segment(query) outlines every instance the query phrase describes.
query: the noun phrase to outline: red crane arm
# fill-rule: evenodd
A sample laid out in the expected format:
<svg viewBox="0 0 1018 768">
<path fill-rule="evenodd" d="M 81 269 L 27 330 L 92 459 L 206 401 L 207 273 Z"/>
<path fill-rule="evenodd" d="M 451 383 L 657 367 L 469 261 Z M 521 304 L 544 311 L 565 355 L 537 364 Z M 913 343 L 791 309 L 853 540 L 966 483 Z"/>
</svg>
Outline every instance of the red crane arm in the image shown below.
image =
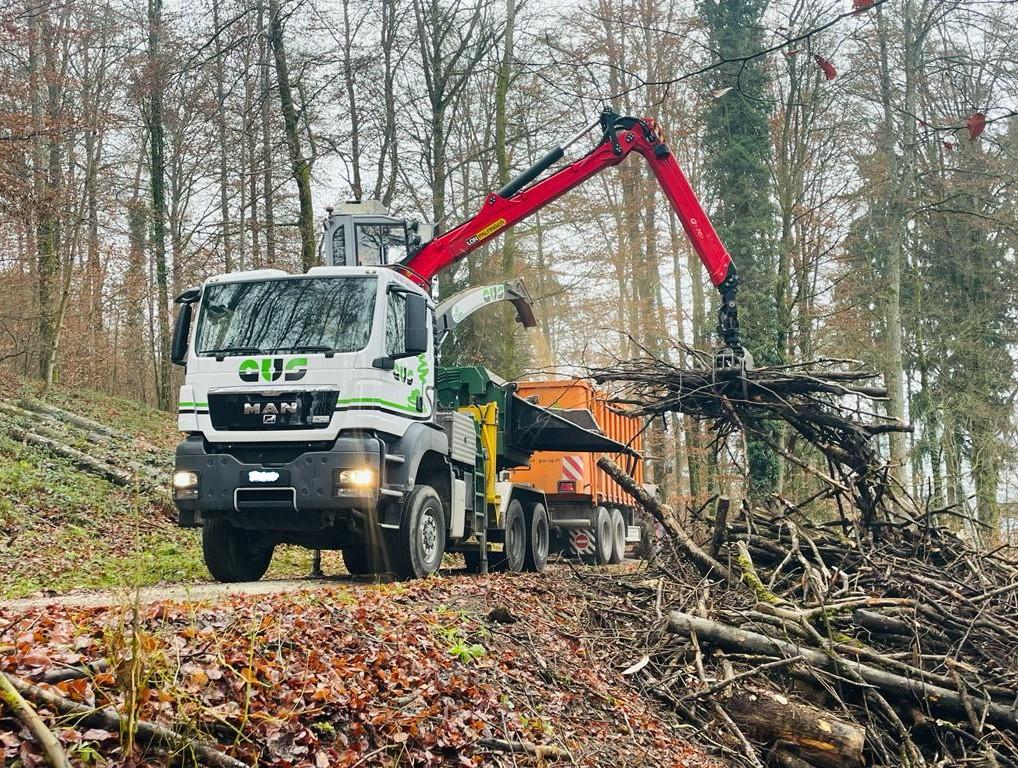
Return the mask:
<svg viewBox="0 0 1018 768">
<path fill-rule="evenodd" d="M 496 193 L 488 194 L 481 209 L 474 217 L 432 240 L 395 267 L 425 287 L 437 273 L 455 263 L 489 239 L 526 218 L 603 170 L 618 165 L 633 151 L 645 158 L 673 208 L 713 283 L 723 295 L 718 327 L 730 347 L 741 351 L 735 303 L 738 279 L 734 264 L 695 194 L 653 120 L 624 117 L 606 111 L 601 117 L 602 138 L 596 147 L 586 155 L 539 181 L 533 180 L 564 156 L 564 148 L 588 131 L 583 132 L 566 144 L 551 151 L 533 166 Z"/>
</svg>

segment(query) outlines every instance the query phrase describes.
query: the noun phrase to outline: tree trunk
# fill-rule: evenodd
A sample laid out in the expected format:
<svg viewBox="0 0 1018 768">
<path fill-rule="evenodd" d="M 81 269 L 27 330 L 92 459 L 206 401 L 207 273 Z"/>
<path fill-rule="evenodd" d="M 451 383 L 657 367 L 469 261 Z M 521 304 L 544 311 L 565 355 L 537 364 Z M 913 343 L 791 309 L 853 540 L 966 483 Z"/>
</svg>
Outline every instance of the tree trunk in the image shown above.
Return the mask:
<svg viewBox="0 0 1018 768">
<path fill-rule="evenodd" d="M 907 157 L 912 153 L 908 136 L 913 135 L 915 97 L 914 74 L 910 69 L 912 43 L 908 38 L 909 14 L 913 13 L 911 0 L 907 0 L 903 15 L 906 26 L 904 45 L 906 50 L 905 103 L 901 108 L 906 116 L 903 122 L 907 136 L 902 136 L 903 152 L 900 162 L 896 157 L 896 139 L 898 132 L 894 119 L 896 109 L 892 92 L 886 21 L 882 8 L 877 6 L 876 13 L 880 62 L 880 88 L 883 114 L 882 147 L 888 174 L 888 192 L 883 205 L 883 229 L 886 248 L 886 272 L 884 278 L 885 359 L 884 370 L 889 396 L 887 408 L 889 417 L 905 420 L 904 367 L 901 306 L 902 262 L 903 256 L 902 243 L 907 234 L 905 226 L 905 202 L 909 194 Z M 904 483 L 907 458 L 906 435 L 892 432 L 888 438 L 893 472 L 899 481 Z"/>
<path fill-rule="evenodd" d="M 166 204 L 164 138 L 163 92 L 165 86 L 161 50 L 162 0 L 148 0 L 148 22 L 149 106 L 150 186 L 152 205 L 152 236 L 157 288 L 156 325 L 158 340 L 156 367 L 157 405 L 167 411 L 170 406 L 170 358 L 169 283 L 166 254 Z"/>
<path fill-rule="evenodd" d="M 344 26 L 343 49 L 343 75 L 349 111 L 350 125 L 351 132 L 350 136 L 351 170 L 352 177 L 351 186 L 354 199 L 360 201 L 363 196 L 363 190 L 361 174 L 360 124 L 359 107 L 355 82 L 356 75 L 354 65 L 353 36 L 350 21 L 350 0 L 343 0 L 342 7 Z"/>
<path fill-rule="evenodd" d="M 228 188 L 229 158 L 226 124 L 226 108 L 224 58 L 222 35 L 225 30 L 221 29 L 220 10 L 220 0 L 212 0 L 213 29 L 215 46 L 214 69 L 216 101 L 216 131 L 219 154 L 219 193 L 221 236 L 225 271 L 229 272 L 233 269 L 231 245 L 230 214 Z"/>
<path fill-rule="evenodd" d="M 271 85 L 271 66 L 269 61 L 268 30 L 265 25 L 265 4 L 259 1 L 258 10 L 259 48 L 259 63 L 261 78 L 260 111 L 261 133 L 261 160 L 264 219 L 265 253 L 264 266 L 273 267 L 275 262 L 274 186 L 272 161 L 271 114 L 269 107 L 269 101 Z"/>
<path fill-rule="evenodd" d="M 292 176 L 297 186 L 300 212 L 299 225 L 301 244 L 301 266 L 305 272 L 316 264 L 314 218 L 310 181 L 310 165 L 302 150 L 299 120 L 293 99 L 283 35 L 283 26 L 280 11 L 279 0 L 268 0 L 269 16 L 269 42 L 274 55 L 276 77 L 285 132 L 287 139 Z"/>
</svg>

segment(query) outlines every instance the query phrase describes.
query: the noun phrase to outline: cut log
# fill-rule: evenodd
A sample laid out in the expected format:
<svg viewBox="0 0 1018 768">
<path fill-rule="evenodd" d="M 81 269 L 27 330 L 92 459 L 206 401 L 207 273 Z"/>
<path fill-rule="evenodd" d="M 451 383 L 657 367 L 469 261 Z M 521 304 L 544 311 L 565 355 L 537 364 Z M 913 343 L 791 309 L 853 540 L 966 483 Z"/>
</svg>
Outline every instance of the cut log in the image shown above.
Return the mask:
<svg viewBox="0 0 1018 768">
<path fill-rule="evenodd" d="M 106 425 L 78 414 L 75 414 L 50 404 L 34 400 L 23 400 L 22 405 L 29 410 L 45 414 L 83 429 L 101 434 L 111 438 L 126 438 L 120 434 Z"/>
<path fill-rule="evenodd" d="M 112 709 L 98 709 L 78 703 L 11 675 L 4 677 L 22 697 L 36 704 L 72 718 L 80 725 L 121 733 L 127 728 L 127 721 Z M 159 725 L 145 721 L 137 721 L 135 725 L 137 739 L 176 754 L 193 755 L 196 761 L 211 768 L 246 768 L 244 763 L 204 743 Z"/>
<path fill-rule="evenodd" d="M 919 680 L 913 680 L 861 663 L 840 661 L 816 649 L 797 646 L 789 642 L 699 617 L 674 611 L 669 614 L 669 630 L 686 637 L 693 631 L 702 640 L 726 650 L 766 656 L 788 656 L 801 655 L 807 663 L 819 669 L 839 673 L 846 669 L 854 673 L 866 683 L 877 688 L 887 696 L 912 703 L 921 702 L 932 711 L 965 717 L 966 709 L 962 697 L 955 691 Z M 987 700 L 974 694 L 968 696 L 970 702 L 985 713 L 987 721 L 1012 729 L 1018 729 L 1018 708 Z"/>
<path fill-rule="evenodd" d="M 853 768 L 862 764 L 865 739 L 865 728 L 845 722 L 813 706 L 793 701 L 779 693 L 754 687 L 735 689 L 721 704 L 735 723 L 751 738 L 781 747 L 818 768 Z"/>
<path fill-rule="evenodd" d="M 19 427 L 12 426 L 7 428 L 8 433 L 17 439 L 46 449 L 71 461 L 82 470 L 102 477 L 119 486 L 126 487 L 132 485 L 134 481 L 132 474 L 86 454 L 70 446 Z"/>
<path fill-rule="evenodd" d="M 739 579 L 727 567 L 700 548 L 679 523 L 670 507 L 660 503 L 607 456 L 602 456 L 596 464 L 625 490 L 649 513 L 659 522 L 694 563 L 703 575 L 723 579 L 733 586 L 739 583 Z"/>
</svg>

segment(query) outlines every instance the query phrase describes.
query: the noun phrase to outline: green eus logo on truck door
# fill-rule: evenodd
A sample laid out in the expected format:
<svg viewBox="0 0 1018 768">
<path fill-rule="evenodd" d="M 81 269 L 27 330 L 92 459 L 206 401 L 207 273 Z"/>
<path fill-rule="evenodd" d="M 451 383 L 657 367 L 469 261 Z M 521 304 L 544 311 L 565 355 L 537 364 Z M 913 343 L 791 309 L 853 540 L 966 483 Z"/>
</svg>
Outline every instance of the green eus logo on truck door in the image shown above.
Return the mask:
<svg viewBox="0 0 1018 768">
<path fill-rule="evenodd" d="M 301 379 L 306 375 L 307 363 L 307 357 L 297 357 L 285 362 L 283 358 L 264 358 L 260 360 L 251 358 L 243 360 L 239 365 L 238 374 L 241 380 L 252 383 L 261 380 L 267 382 L 273 382 L 278 380 L 282 377 L 285 381 L 296 381 Z"/>
</svg>

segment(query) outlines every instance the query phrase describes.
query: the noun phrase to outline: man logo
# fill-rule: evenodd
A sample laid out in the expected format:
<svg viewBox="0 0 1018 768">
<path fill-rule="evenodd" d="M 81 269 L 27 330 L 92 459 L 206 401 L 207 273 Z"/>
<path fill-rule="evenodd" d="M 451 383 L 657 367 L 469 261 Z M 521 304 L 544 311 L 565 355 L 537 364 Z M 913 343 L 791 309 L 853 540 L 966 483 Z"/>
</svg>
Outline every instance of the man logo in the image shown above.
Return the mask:
<svg viewBox="0 0 1018 768">
<path fill-rule="evenodd" d="M 294 402 L 268 403 L 264 404 L 258 403 L 245 403 L 243 406 L 243 411 L 245 415 L 262 415 L 262 423 L 265 425 L 274 425 L 278 423 L 278 414 L 296 414 L 299 407 L 299 403 L 295 401 Z"/>
<path fill-rule="evenodd" d="M 243 360 L 239 365 L 238 374 L 241 380 L 252 383 L 260 380 L 273 383 L 282 377 L 285 381 L 296 381 L 301 379 L 306 375 L 307 357 L 297 357 L 284 363 L 284 358 L 262 358 L 260 361 L 252 358 Z"/>
</svg>

